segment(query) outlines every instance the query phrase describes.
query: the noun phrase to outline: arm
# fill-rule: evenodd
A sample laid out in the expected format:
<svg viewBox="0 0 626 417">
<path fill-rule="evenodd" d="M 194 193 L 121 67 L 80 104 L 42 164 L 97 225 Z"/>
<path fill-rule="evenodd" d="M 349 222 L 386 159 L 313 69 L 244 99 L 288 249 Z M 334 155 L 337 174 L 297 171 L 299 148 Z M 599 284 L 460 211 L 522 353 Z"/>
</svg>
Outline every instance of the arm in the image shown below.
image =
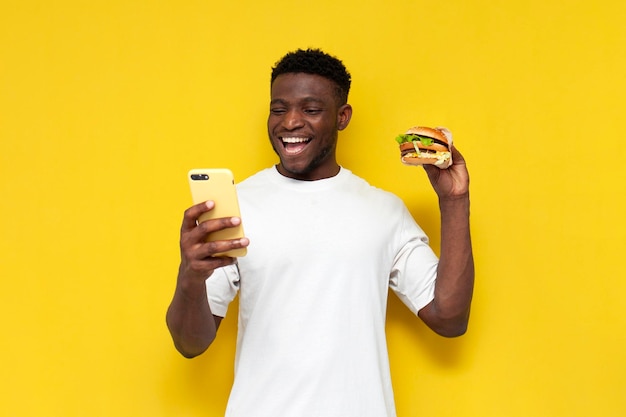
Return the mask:
<svg viewBox="0 0 626 417">
<path fill-rule="evenodd" d="M 419 316 L 429 327 L 442 336 L 451 337 L 459 336 L 465 333 L 468 325 L 474 280 L 474 266 L 470 234 L 469 219 L 469 177 L 463 156 L 456 149 L 452 148 L 453 165 L 444 170 L 431 166 L 423 166 L 438 196 L 441 216 L 441 245 L 434 299 L 419 311 Z"/>
<path fill-rule="evenodd" d="M 210 210 L 214 207 L 214 203 L 211 201 L 193 206 L 185 211 L 180 237 L 181 259 L 175 292 L 165 319 L 177 350 L 184 356 L 189 358 L 194 357 L 204 352 L 213 341 L 222 318 L 212 314 L 208 302 L 205 282 L 215 269 L 234 263 L 236 259 L 227 257 L 212 257 L 213 254 L 247 246 L 249 241 L 245 238 L 238 240 L 205 242 L 205 238 L 209 233 L 239 224 L 240 218 L 225 218 L 210 220 L 197 225 L 197 219 L 201 214 Z"/>
</svg>

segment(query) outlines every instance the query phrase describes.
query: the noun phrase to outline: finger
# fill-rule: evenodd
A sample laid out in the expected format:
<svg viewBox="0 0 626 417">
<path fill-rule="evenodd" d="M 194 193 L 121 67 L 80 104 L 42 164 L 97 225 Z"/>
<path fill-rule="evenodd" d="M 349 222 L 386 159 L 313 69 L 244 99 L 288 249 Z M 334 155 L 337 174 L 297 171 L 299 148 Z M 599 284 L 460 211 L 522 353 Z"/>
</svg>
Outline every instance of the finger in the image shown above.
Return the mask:
<svg viewBox="0 0 626 417">
<path fill-rule="evenodd" d="M 203 221 L 198 224 L 194 223 L 193 225 L 185 224 L 181 230 L 180 241 L 180 249 L 186 259 L 200 259 L 213 254 L 211 253 L 207 254 L 205 250 L 198 254 L 199 248 L 208 241 L 210 234 L 224 229 L 237 226 L 241 223 L 241 219 L 237 217 L 225 217 L 223 218 L 211 219 Z M 189 222 L 196 216 L 192 214 L 186 214 L 185 222 Z M 193 206 L 187 211 L 192 211 L 197 207 Z"/>
<path fill-rule="evenodd" d="M 226 257 L 217 255 L 220 254 L 225 253 L 229 251 L 246 247 L 249 245 L 249 239 L 244 237 L 238 239 L 226 240 L 210 241 L 203 244 L 198 250 L 198 254 L 203 257 L 203 259 L 217 258 Z"/>
<path fill-rule="evenodd" d="M 222 217 L 224 218 L 219 218 L 203 221 L 197 225 L 196 229 L 200 234 L 204 235 L 228 228 L 237 226 L 241 223 L 241 219 L 238 217 Z"/>
<path fill-rule="evenodd" d="M 437 130 L 438 130 L 443 133 L 450 143 L 452 143 L 453 139 L 453 136 L 450 130 L 445 127 L 440 126 L 435 128 Z"/>
<path fill-rule="evenodd" d="M 186 270 L 190 271 L 200 279 L 205 279 L 211 275 L 215 269 L 232 264 L 236 262 L 236 258 L 224 256 L 216 257 L 212 257 L 208 257 L 191 259 L 184 263 Z"/>
<path fill-rule="evenodd" d="M 458 149 L 454 146 L 453 147 L 452 145 L 451 150 L 453 165 L 460 165 L 465 164 L 465 160 L 463 156 Z"/>
<path fill-rule="evenodd" d="M 241 219 L 237 217 L 228 217 L 224 218 L 220 218 L 207 220 L 193 226 L 189 229 L 182 231 L 180 241 L 182 251 L 195 251 L 198 247 L 206 242 L 210 234 L 214 232 L 239 225 L 241 223 Z M 203 255 L 199 257 L 204 257 L 208 255 Z"/>
<path fill-rule="evenodd" d="M 196 227 L 198 219 L 202 214 L 207 212 L 213 209 L 216 204 L 211 200 L 205 202 L 193 205 L 185 211 L 181 228 L 181 232 L 187 231 L 192 229 Z"/>
<path fill-rule="evenodd" d="M 432 183 L 437 181 L 437 179 L 441 173 L 442 169 L 430 164 L 425 164 L 424 163 L 423 168 L 431 182 Z"/>
<path fill-rule="evenodd" d="M 205 278 L 211 275 L 214 269 L 234 263 L 237 258 L 221 255 L 231 250 L 238 249 L 248 246 L 249 242 L 248 238 L 241 238 L 239 239 L 225 240 L 204 242 L 200 244 L 194 245 L 182 251 L 181 255 L 182 259 L 182 265 L 186 265 L 184 268 L 194 272 L 194 274 Z"/>
</svg>

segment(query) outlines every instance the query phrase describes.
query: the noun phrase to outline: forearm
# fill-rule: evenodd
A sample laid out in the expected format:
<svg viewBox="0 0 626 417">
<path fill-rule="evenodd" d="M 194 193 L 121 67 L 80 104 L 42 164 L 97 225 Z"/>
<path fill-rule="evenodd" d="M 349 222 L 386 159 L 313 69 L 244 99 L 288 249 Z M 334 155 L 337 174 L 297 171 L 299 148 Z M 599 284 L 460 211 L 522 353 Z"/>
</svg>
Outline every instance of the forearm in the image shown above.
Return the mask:
<svg viewBox="0 0 626 417">
<path fill-rule="evenodd" d="M 198 355 L 204 352 L 214 340 L 217 329 L 215 320 L 208 303 L 205 283 L 201 281 L 185 280 L 179 276 L 175 293 L 172 301 L 168 309 L 166 318 L 168 327 L 177 350 L 184 356 L 190 358 Z"/>
<path fill-rule="evenodd" d="M 213 241 L 207 241 L 207 237 L 214 232 L 238 226 L 242 220 L 236 217 L 217 218 L 199 222 L 199 218 L 205 213 L 213 210 L 215 203 L 211 200 L 194 205 L 186 210 L 182 222 L 180 239 L 181 257 L 175 293 L 166 315 L 167 324 L 176 347 L 184 357 L 194 357 L 204 352 L 214 340 L 221 318 L 213 316 L 208 302 L 206 288 L 206 280 L 216 269 L 235 263 L 235 258 L 214 255 L 236 249 L 245 248 L 249 243 L 247 238 Z"/>
<path fill-rule="evenodd" d="M 441 222 L 441 238 L 440 259 L 438 267 L 434 299 L 420 314 L 426 323 L 438 333 L 447 336 L 457 336 L 465 333 L 468 324 L 474 281 L 474 266 L 469 223 L 469 196 L 465 196 L 440 200 Z"/>
</svg>

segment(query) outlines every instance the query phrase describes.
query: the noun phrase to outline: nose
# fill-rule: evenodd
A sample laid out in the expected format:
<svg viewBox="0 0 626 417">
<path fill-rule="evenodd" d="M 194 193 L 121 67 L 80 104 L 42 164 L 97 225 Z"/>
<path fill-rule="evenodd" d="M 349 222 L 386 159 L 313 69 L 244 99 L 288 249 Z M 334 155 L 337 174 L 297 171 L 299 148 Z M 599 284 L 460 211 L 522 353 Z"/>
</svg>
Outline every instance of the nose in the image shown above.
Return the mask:
<svg viewBox="0 0 626 417">
<path fill-rule="evenodd" d="M 285 113 L 283 120 L 283 126 L 289 130 L 293 130 L 304 126 L 304 121 L 301 113 L 297 109 L 293 109 Z"/>
</svg>

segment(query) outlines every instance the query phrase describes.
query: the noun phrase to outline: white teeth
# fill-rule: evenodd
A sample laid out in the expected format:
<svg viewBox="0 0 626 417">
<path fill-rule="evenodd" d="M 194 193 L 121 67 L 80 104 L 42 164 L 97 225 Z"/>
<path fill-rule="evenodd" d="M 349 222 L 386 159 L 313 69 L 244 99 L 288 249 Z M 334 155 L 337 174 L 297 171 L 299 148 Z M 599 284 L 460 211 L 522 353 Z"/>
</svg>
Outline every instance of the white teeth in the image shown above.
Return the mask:
<svg viewBox="0 0 626 417">
<path fill-rule="evenodd" d="M 296 137 L 283 137 L 282 140 L 285 143 L 300 143 L 307 142 L 308 140 L 308 138 Z"/>
</svg>

